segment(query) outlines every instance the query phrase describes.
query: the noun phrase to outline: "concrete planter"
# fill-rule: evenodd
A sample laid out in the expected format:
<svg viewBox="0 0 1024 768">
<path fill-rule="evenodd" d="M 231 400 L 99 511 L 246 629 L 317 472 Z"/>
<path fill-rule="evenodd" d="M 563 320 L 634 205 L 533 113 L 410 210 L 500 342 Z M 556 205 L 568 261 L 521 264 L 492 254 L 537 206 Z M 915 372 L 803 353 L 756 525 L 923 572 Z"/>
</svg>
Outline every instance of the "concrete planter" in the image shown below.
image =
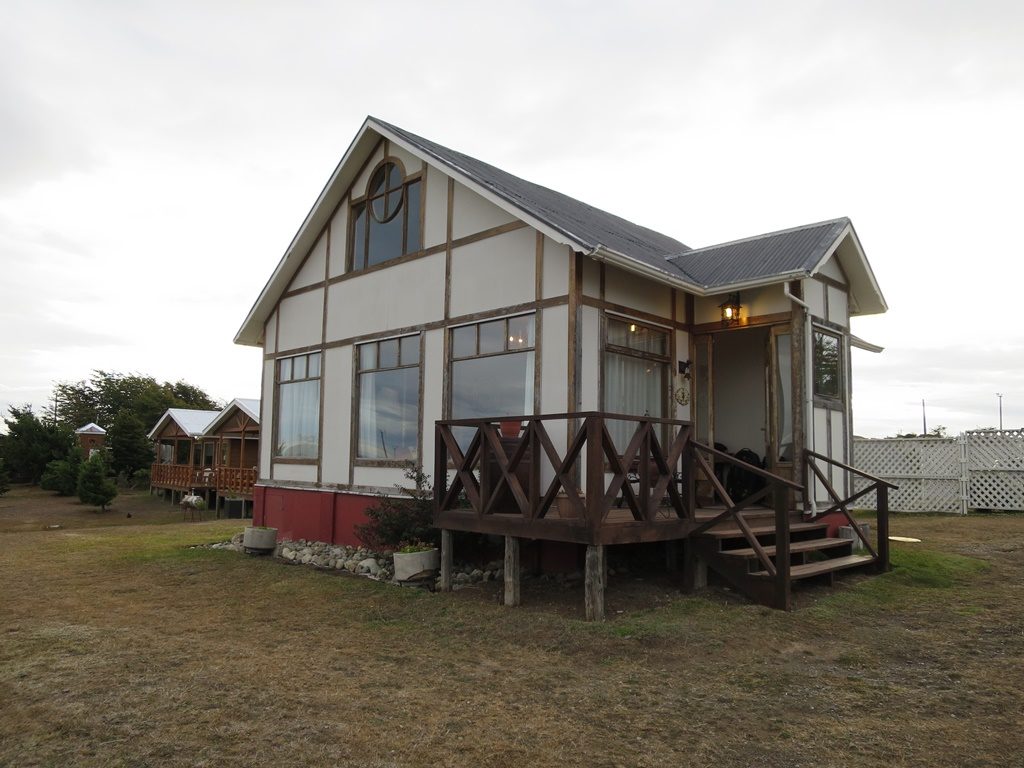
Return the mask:
<svg viewBox="0 0 1024 768">
<path fill-rule="evenodd" d="M 404 553 L 395 552 L 394 557 L 395 581 L 405 581 L 432 571 L 438 571 L 440 567 L 440 552 L 437 548 L 420 552 Z"/>
<path fill-rule="evenodd" d="M 250 554 L 268 554 L 274 551 L 276 545 L 277 529 L 264 527 L 248 527 L 244 529 L 243 538 L 243 549 Z"/>
</svg>

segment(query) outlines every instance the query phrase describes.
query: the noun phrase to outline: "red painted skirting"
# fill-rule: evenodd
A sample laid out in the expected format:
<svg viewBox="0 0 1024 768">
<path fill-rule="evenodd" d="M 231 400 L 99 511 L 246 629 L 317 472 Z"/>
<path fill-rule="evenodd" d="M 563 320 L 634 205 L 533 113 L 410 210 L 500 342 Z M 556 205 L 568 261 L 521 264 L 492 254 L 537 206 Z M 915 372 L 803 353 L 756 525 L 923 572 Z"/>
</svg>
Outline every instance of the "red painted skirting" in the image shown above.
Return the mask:
<svg viewBox="0 0 1024 768">
<path fill-rule="evenodd" d="M 362 544 L 355 532 L 356 526 L 367 521 L 365 510 L 377 502 L 376 497 L 335 491 L 317 491 L 300 489 L 258 486 L 253 489 L 254 510 L 253 525 L 274 527 L 278 529 L 278 540 L 293 540 L 302 539 L 354 546 Z"/>
</svg>

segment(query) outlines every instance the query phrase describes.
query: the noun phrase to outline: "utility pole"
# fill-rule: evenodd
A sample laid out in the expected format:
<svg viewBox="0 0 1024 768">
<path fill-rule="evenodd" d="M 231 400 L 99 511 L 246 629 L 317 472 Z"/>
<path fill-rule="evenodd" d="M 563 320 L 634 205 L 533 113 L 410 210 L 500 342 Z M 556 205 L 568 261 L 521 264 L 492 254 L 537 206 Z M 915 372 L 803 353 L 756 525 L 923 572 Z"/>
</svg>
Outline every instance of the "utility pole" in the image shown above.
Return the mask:
<svg viewBox="0 0 1024 768">
<path fill-rule="evenodd" d="M 998 399 L 999 409 L 999 430 L 1002 432 L 1003 428 L 1002 401 L 1003 395 L 1002 393 L 996 393 Z"/>
<path fill-rule="evenodd" d="M 922 435 L 926 437 L 928 433 L 927 429 L 926 414 L 925 405 L 925 401 L 923 398 L 921 402 L 922 408 Z"/>
</svg>

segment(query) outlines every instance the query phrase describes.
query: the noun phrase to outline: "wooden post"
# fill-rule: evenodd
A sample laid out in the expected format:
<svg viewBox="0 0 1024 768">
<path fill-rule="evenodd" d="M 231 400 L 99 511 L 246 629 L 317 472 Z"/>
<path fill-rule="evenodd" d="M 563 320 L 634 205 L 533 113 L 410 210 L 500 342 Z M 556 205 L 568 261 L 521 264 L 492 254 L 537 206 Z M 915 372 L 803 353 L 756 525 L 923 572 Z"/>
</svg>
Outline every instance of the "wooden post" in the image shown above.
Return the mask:
<svg viewBox="0 0 1024 768">
<path fill-rule="evenodd" d="M 876 567 L 878 572 L 887 572 L 890 568 L 888 502 L 888 486 L 879 484 L 876 489 L 876 502 L 877 518 L 876 516 L 878 562 Z"/>
<path fill-rule="evenodd" d="M 675 573 L 678 569 L 678 547 L 679 541 L 676 539 L 669 539 L 664 542 L 665 548 L 665 554 L 666 570 L 670 573 Z"/>
<path fill-rule="evenodd" d="M 440 591 L 447 592 L 452 591 L 452 571 L 453 555 L 452 534 L 451 530 L 442 529 L 441 534 Z"/>
<path fill-rule="evenodd" d="M 783 610 L 791 610 L 790 546 L 789 509 L 787 502 L 787 495 L 783 487 L 777 485 L 774 491 L 775 525 L 776 531 L 775 539 L 776 553 L 776 608 Z"/>
<path fill-rule="evenodd" d="M 520 602 L 520 542 L 518 538 L 511 536 L 505 536 L 504 573 L 504 605 L 511 607 L 518 606 Z"/>
<path fill-rule="evenodd" d="M 684 591 L 688 593 L 706 588 L 708 575 L 707 564 L 696 552 L 696 543 L 692 537 L 684 543 L 684 560 L 683 573 Z"/>
<path fill-rule="evenodd" d="M 604 545 L 588 545 L 586 553 L 585 568 L 585 612 L 587 621 L 603 621 L 605 617 L 605 605 L 604 596 L 605 588 Z"/>
</svg>

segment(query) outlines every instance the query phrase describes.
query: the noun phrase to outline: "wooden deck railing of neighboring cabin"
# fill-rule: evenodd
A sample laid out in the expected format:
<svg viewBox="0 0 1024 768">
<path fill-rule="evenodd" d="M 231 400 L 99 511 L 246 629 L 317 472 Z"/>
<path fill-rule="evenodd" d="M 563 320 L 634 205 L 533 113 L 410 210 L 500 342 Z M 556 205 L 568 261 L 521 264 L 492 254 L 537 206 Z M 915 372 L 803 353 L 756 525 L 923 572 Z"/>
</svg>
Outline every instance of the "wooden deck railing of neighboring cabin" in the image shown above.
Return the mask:
<svg viewBox="0 0 1024 768">
<path fill-rule="evenodd" d="M 436 425 L 434 478 L 435 524 L 442 529 L 463 530 L 594 545 L 682 539 L 731 517 L 771 574 L 775 568 L 740 513 L 774 491 L 788 528 L 785 489 L 803 490 L 801 486 L 695 441 L 690 422 L 595 412 L 580 412 L 550 415 L 437 421 Z M 745 499 L 734 502 L 714 474 L 711 457 L 755 473 L 766 481 L 765 487 Z M 698 476 L 705 477 L 727 508 L 707 523 L 696 523 Z M 609 421 L 635 424 L 626 448 L 620 454 L 607 427 Z M 560 421 L 575 428 L 566 451 L 558 451 L 547 426 Z M 516 438 L 500 438 L 500 423 L 515 422 L 523 427 Z M 462 450 L 453 429 L 474 429 L 466 451 Z M 780 574 L 788 576 L 788 550 Z M 455 473 L 450 486 L 446 480 L 452 465 Z"/>
<path fill-rule="evenodd" d="M 151 468 L 151 485 L 155 487 L 163 487 L 182 490 L 214 488 L 221 495 L 232 494 L 245 497 L 251 497 L 257 474 L 256 468 L 206 467 L 198 467 L 187 465 L 154 463 Z"/>
<path fill-rule="evenodd" d="M 831 506 L 818 512 L 818 516 L 839 512 L 843 514 L 856 535 L 876 562 L 875 568 L 879 572 L 888 571 L 890 566 L 889 547 L 889 522 L 888 493 L 890 489 L 896 490 L 899 486 L 857 469 L 847 464 L 809 450 L 804 450 L 805 464 L 810 473 L 808 483 L 813 486 L 813 479 L 817 479 L 829 495 L 832 502 Z M 850 512 L 851 503 L 872 492 L 876 492 L 876 508 L 877 548 L 872 545 Z M 867 486 L 844 498 L 837 492 L 824 471 L 818 466 L 819 462 L 858 476 L 869 482 Z"/>
</svg>

